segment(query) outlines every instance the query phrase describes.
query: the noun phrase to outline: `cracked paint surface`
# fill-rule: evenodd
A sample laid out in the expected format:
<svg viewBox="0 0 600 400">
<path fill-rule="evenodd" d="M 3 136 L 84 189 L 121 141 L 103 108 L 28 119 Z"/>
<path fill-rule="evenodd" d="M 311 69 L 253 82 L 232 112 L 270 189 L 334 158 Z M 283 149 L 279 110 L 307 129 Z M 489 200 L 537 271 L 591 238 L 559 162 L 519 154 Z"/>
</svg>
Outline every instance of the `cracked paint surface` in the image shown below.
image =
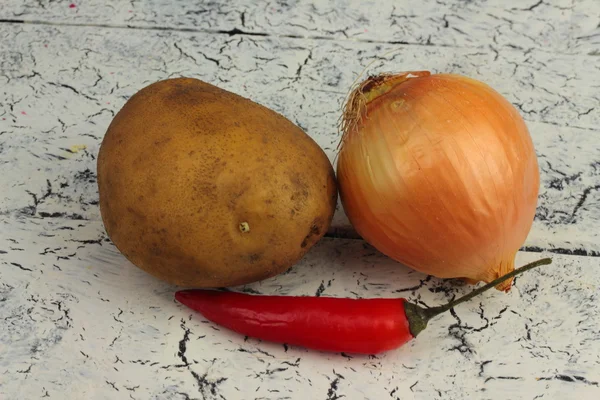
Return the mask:
<svg viewBox="0 0 600 400">
<path fill-rule="evenodd" d="M 553 264 L 519 277 L 510 293 L 491 292 L 432 321 L 422 334 L 401 349 L 376 356 L 314 352 L 292 346 L 266 343 L 219 328 L 173 300 L 174 289 L 130 265 L 105 237 L 100 221 L 46 218 L 35 221 L 39 229 L 35 231 L 18 219 L 2 220 L 0 232 L 0 318 L 4 321 L 0 333 L 1 354 L 0 395 L 9 399 L 16 392 L 24 398 L 52 397 L 66 398 L 70 392 L 86 398 L 139 399 L 218 399 L 257 398 L 394 398 L 442 398 L 460 399 L 511 388 L 511 399 L 530 399 L 540 394 L 554 399 L 575 393 L 585 398 L 599 391 L 600 317 L 596 308 L 600 277 L 597 273 L 600 257 L 555 255 Z M 291 271 L 272 279 L 233 289 L 262 294 L 380 297 L 402 296 L 428 306 L 441 304 L 470 290 L 468 286 L 452 280 L 441 280 L 407 269 L 384 257 L 358 240 L 325 238 Z M 537 259 L 544 254 L 527 252 L 517 254 L 518 265 Z M 23 269 L 9 264 L 20 263 Z"/>
<path fill-rule="evenodd" d="M 161 28 L 228 32 L 238 30 L 257 35 L 307 37 L 461 47 L 491 46 L 524 49 L 534 48 L 563 53 L 596 53 L 600 44 L 600 17 L 595 0 L 529 0 L 525 1 L 479 0 L 470 1 L 430 0 L 411 2 L 337 0 L 333 2 L 309 0 L 275 1 L 260 1 L 237 0 L 226 2 L 184 2 L 174 7 L 170 0 L 157 0 L 146 2 L 134 0 L 87 1 L 70 10 L 68 1 L 33 0 L 5 0 L 7 5 L 0 13 L 0 18 L 30 21 L 48 20 L 66 23 L 87 24 L 100 24 L 146 28 Z"/>
<path fill-rule="evenodd" d="M 600 169 L 598 165 L 600 109 L 597 88 L 600 84 L 600 65 L 589 62 L 590 56 L 553 54 L 542 50 L 480 49 L 395 45 L 340 41 L 164 31 L 130 31 L 125 42 L 119 29 L 13 24 L 1 24 L 0 32 L 4 68 L 0 76 L 4 100 L 0 106 L 1 162 L 6 173 L 0 177 L 0 212 L 4 215 L 21 215 L 99 219 L 95 178 L 95 157 L 101 140 L 111 119 L 128 98 L 139 89 L 157 80 L 183 75 L 197 77 L 254 100 L 281 113 L 305 130 L 325 151 L 333 163 L 340 138 L 337 126 L 340 110 L 348 90 L 361 72 L 374 73 L 384 70 L 429 69 L 435 72 L 461 73 L 485 81 L 504 95 L 520 110 L 528 125 L 539 157 L 541 174 L 540 201 L 532 231 L 525 246 L 581 254 L 597 254 L 600 250 L 597 226 L 600 222 Z M 330 234 L 356 237 L 339 203 Z"/>
<path fill-rule="evenodd" d="M 595 0 L 533 0 L 524 2 L 427 0 L 419 2 L 279 1 L 188 2 L 123 0 L 74 2 L 63 0 L 4 0 L 0 9 L 0 323 L 0 398 L 181 399 L 431 399 L 494 398 L 498 392 L 512 399 L 597 398 L 600 391 L 600 318 L 597 312 L 600 258 L 600 106 L 600 7 Z M 541 169 L 540 201 L 534 225 L 517 265 L 551 254 L 555 263 L 517 278 L 510 294 L 490 293 L 433 320 L 419 338 L 401 349 L 375 357 L 323 353 L 242 337 L 219 327 L 173 301 L 174 287 L 162 283 L 129 264 L 106 237 L 99 216 L 95 164 L 99 144 L 111 119 L 128 98 L 146 84 L 169 77 L 194 76 L 250 98 L 283 114 L 310 134 L 335 163 L 339 111 L 348 90 L 359 74 L 411 69 L 461 73 L 485 81 L 507 97 L 522 113 L 533 137 Z M 249 293 L 360 297 L 403 296 L 423 306 L 439 305 L 470 290 L 467 286 L 414 272 L 384 257 L 360 241 L 325 238 L 291 271 L 263 282 L 234 289 Z M 355 237 L 340 206 L 329 235 Z"/>
</svg>

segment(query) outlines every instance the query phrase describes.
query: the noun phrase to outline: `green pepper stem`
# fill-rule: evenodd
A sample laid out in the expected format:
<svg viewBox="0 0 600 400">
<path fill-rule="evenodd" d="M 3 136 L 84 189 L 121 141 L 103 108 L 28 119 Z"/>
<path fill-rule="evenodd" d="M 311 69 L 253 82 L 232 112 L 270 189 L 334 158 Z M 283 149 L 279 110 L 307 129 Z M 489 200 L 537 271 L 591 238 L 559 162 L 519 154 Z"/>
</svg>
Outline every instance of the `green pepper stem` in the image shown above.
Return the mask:
<svg viewBox="0 0 600 400">
<path fill-rule="evenodd" d="M 423 310 L 426 318 L 428 320 L 436 316 L 449 310 L 457 305 L 467 301 L 492 288 L 506 280 L 542 265 L 547 265 L 552 262 L 551 258 L 544 258 L 525 265 L 506 274 L 475 290 L 470 293 L 441 306 L 434 307 Z"/>
</svg>

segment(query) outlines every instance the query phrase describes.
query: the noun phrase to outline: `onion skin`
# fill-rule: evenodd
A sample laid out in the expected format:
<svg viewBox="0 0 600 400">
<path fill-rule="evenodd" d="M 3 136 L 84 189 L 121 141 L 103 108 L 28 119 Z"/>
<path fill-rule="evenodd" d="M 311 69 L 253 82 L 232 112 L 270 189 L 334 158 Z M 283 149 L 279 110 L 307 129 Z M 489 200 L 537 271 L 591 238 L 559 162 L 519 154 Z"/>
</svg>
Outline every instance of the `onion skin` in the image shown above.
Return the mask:
<svg viewBox="0 0 600 400">
<path fill-rule="evenodd" d="M 514 269 L 515 254 L 524 242 L 531 228 L 535 213 L 539 188 L 539 169 L 533 144 L 525 123 L 514 106 L 493 89 L 481 82 L 460 75 L 436 74 L 421 71 L 367 79 L 354 93 L 346 106 L 343 126 L 344 134 L 339 154 L 337 173 L 341 198 L 344 209 L 356 231 L 368 242 L 384 254 L 416 270 L 442 278 L 464 278 L 471 283 L 488 282 Z M 498 290 L 509 291 L 511 280 L 497 286 Z"/>
</svg>

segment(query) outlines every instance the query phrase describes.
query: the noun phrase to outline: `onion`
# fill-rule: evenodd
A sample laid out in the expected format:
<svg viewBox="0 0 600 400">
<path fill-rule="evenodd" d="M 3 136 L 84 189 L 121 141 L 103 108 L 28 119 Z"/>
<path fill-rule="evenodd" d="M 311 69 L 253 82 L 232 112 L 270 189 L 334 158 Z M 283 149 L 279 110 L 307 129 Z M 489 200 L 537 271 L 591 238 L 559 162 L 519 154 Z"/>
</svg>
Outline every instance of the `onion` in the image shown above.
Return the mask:
<svg viewBox="0 0 600 400">
<path fill-rule="evenodd" d="M 539 169 L 532 141 L 525 123 L 515 108 L 502 96 L 484 83 L 463 76 L 420 71 L 370 77 L 352 91 L 346 104 L 341 126 L 343 133 L 337 168 L 342 205 L 351 223 L 362 238 L 386 255 L 416 270 L 441 278 L 465 278 L 469 283 L 488 282 L 513 270 L 515 256 L 530 231 L 536 209 L 539 186 Z M 507 292 L 511 285 L 510 280 L 496 287 Z"/>
</svg>

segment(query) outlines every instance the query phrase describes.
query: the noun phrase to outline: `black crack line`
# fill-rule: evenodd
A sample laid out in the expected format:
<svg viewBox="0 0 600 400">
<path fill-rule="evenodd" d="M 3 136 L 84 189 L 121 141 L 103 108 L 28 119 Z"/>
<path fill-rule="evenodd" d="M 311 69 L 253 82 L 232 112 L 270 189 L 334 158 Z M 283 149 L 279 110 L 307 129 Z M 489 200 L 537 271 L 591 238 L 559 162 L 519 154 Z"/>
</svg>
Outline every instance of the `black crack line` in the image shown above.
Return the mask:
<svg viewBox="0 0 600 400">
<path fill-rule="evenodd" d="M 560 353 L 570 356 L 572 356 L 572 354 L 567 351 L 563 350 L 555 350 L 551 347 L 546 345 L 542 345 L 537 347 L 541 349 L 546 349 L 555 354 Z"/>
<path fill-rule="evenodd" d="M 10 263 L 10 264 L 17 267 L 22 270 L 27 271 L 33 271 L 33 270 L 22 266 L 21 264 L 13 262 Z"/>
<path fill-rule="evenodd" d="M 186 327 L 184 322 L 182 319 L 181 327 L 184 331 L 184 335 L 182 339 L 179 341 L 178 350 L 179 350 L 177 354 L 180 359 L 181 359 L 185 366 L 189 366 L 189 363 L 185 354 L 187 350 L 187 343 L 189 342 L 189 338 L 191 331 L 190 329 Z"/>
<path fill-rule="evenodd" d="M 520 251 L 529 252 L 539 253 L 543 252 L 547 252 L 564 255 L 571 255 L 593 257 L 600 257 L 600 251 L 580 249 L 555 248 L 544 248 L 537 246 L 525 246 L 520 249 Z"/>
<path fill-rule="evenodd" d="M 198 51 L 198 55 L 199 54 L 204 58 L 209 61 L 213 62 L 214 63 L 219 67 L 221 67 L 220 62 L 220 61 L 214 58 L 208 56 L 202 52 Z"/>
<path fill-rule="evenodd" d="M 299 66 L 296 72 L 296 77 L 295 79 L 296 81 L 300 79 L 302 70 L 303 67 L 306 66 L 309 60 L 312 60 L 312 50 L 309 50 L 309 53 L 303 63 L 299 65 Z"/>
<path fill-rule="evenodd" d="M 54 301 L 50 303 L 54 305 L 57 307 L 58 311 L 62 313 L 64 315 L 58 320 L 62 320 L 64 318 L 67 324 L 67 328 L 72 326 L 72 319 L 69 313 L 69 309 L 67 308 L 63 308 L 63 302 L 61 301 Z"/>
<path fill-rule="evenodd" d="M 572 213 L 571 216 L 571 220 L 574 221 L 576 215 L 579 210 L 584 204 L 592 190 L 600 190 L 600 185 L 595 185 L 597 186 L 588 187 L 584 190 L 578 202 L 574 208 Z"/>
<path fill-rule="evenodd" d="M 399 289 L 395 290 L 394 293 L 410 292 L 414 292 L 425 286 L 427 282 L 429 282 L 432 278 L 431 274 L 427 276 L 427 277 L 421 280 L 419 284 L 411 287 Z"/>
<path fill-rule="evenodd" d="M 123 314 L 123 310 L 119 308 L 119 312 L 118 315 L 114 316 L 113 314 L 113 318 L 116 322 L 123 323 L 123 321 L 117 318 L 119 317 Z"/>
<path fill-rule="evenodd" d="M 241 36 L 250 37 L 254 36 L 261 37 L 287 38 L 292 39 L 334 41 L 339 42 L 341 38 L 332 36 L 314 35 L 284 34 L 278 34 L 263 32 L 254 32 L 242 30 L 238 28 L 227 30 L 192 28 L 185 28 L 169 26 L 142 26 L 110 24 L 79 23 L 75 22 L 55 22 L 38 20 L 8 19 L 0 19 L 0 23 L 15 24 L 30 24 L 50 26 L 64 26 L 73 27 L 119 29 L 150 31 L 162 31 L 215 34 L 233 36 Z M 397 40 L 388 40 L 368 39 L 357 37 L 349 37 L 343 29 L 338 31 L 325 31 L 325 33 L 342 33 L 346 40 L 350 40 L 354 42 L 413 46 L 449 48 L 473 48 L 473 46 L 457 46 L 453 44 L 436 43 L 432 43 L 429 37 L 426 42 L 413 42 Z M 465 33 L 453 27 L 453 29 L 460 33 Z M 545 51 L 541 47 L 538 51 Z"/>
<path fill-rule="evenodd" d="M 229 379 L 226 377 L 217 378 L 216 380 L 210 380 L 207 378 L 208 372 L 205 373 L 201 376 L 193 370 L 188 366 L 188 369 L 196 381 L 198 385 L 198 390 L 205 398 L 207 393 L 207 389 L 214 398 L 218 395 L 218 386 Z M 215 363 L 216 359 L 213 359 L 211 367 Z"/>
<path fill-rule="evenodd" d="M 48 84 L 49 84 L 56 87 L 61 87 L 69 90 L 80 96 L 82 96 L 87 99 L 92 101 L 97 102 L 98 100 L 94 98 L 79 91 L 72 86 L 68 85 L 68 84 L 52 82 L 48 82 Z"/>
<path fill-rule="evenodd" d="M 295 362 L 291 362 L 287 361 L 282 362 L 282 364 L 288 365 L 294 367 L 298 367 L 300 363 L 301 359 L 302 358 L 297 358 Z"/>
<path fill-rule="evenodd" d="M 538 378 L 538 381 L 559 380 L 564 382 L 577 383 L 582 383 L 587 385 L 599 387 L 599 383 L 594 381 L 589 381 L 584 377 L 576 375 L 568 375 L 559 374 L 549 377 L 544 377 Z"/>
<path fill-rule="evenodd" d="M 324 281 L 322 280 L 315 294 L 316 297 L 320 297 L 325 290 Z"/>
<path fill-rule="evenodd" d="M 448 332 L 450 336 L 459 341 L 459 344 L 453 346 L 448 350 L 452 351 L 457 350 L 462 354 L 466 356 L 466 355 L 474 352 L 466 339 L 467 329 L 468 327 L 462 325 L 462 321 L 458 316 L 453 308 L 450 311 L 451 315 L 457 320 L 457 323 L 453 324 L 448 327 Z"/>
<path fill-rule="evenodd" d="M 196 65 L 198 65 L 198 61 L 192 56 L 186 52 L 176 43 L 174 43 L 174 47 L 179 51 L 180 55 L 180 57 L 183 57 L 191 59 Z"/>
<path fill-rule="evenodd" d="M 207 379 L 208 373 L 207 372 L 201 376 L 197 372 L 193 371 L 186 355 L 187 349 L 187 344 L 190 339 L 191 330 L 185 326 L 185 320 L 182 319 L 180 327 L 184 332 L 184 336 L 179 342 L 177 355 L 183 361 L 182 367 L 186 367 L 197 383 L 199 392 L 205 397 L 207 389 L 212 395 L 216 397 L 218 393 L 217 394 L 218 386 L 225 381 L 229 378 L 223 377 L 213 380 Z M 216 360 L 216 359 L 211 360 L 213 366 Z"/>
<path fill-rule="evenodd" d="M 270 365 L 270 363 L 265 370 L 265 371 L 257 373 L 255 375 L 256 378 L 260 378 L 264 375 L 272 375 L 278 372 L 283 372 L 288 370 L 288 368 L 286 367 L 282 367 L 271 369 L 269 369 Z"/>
<path fill-rule="evenodd" d="M 491 380 L 521 380 L 524 378 L 512 376 L 498 376 L 496 377 L 489 377 L 485 379 L 484 383 L 486 383 Z"/>
<path fill-rule="evenodd" d="M 94 124 L 96 123 L 92 121 L 91 120 L 91 119 L 104 113 L 104 112 L 108 112 L 113 117 L 115 116 L 115 112 L 112 110 L 107 108 L 103 108 L 99 111 L 86 117 L 86 120 L 91 123 Z M 75 153 L 69 149 L 62 149 L 64 150 L 71 153 Z"/>
<path fill-rule="evenodd" d="M 30 215 L 35 215 L 37 212 L 37 207 L 41 204 L 48 198 L 54 195 L 52 184 L 48 178 L 46 181 L 46 192 L 42 196 L 38 198 L 38 197 L 35 193 L 28 191 L 25 192 L 32 197 L 34 205 L 28 207 L 30 210 Z"/>
<path fill-rule="evenodd" d="M 569 184 L 574 181 L 579 179 L 583 172 L 579 172 L 575 174 L 568 176 L 565 174 L 552 168 L 550 163 L 548 161 L 548 166 L 551 171 L 558 173 L 562 175 L 562 177 L 553 179 L 549 182 L 548 187 L 553 189 L 560 190 L 564 190 L 564 184 Z"/>
<path fill-rule="evenodd" d="M 544 2 L 543 0 L 539 0 L 539 1 L 527 8 L 511 8 L 511 10 L 520 11 L 532 11 L 543 4 L 544 4 Z"/>
<path fill-rule="evenodd" d="M 481 362 L 479 366 L 480 366 L 480 370 L 478 375 L 479 377 L 483 377 L 484 371 L 485 366 L 493 361 L 491 360 L 486 360 L 482 362 Z"/>
<path fill-rule="evenodd" d="M 68 241 L 84 244 L 97 244 L 101 246 L 102 246 L 102 242 L 103 242 L 105 238 L 103 235 L 101 238 L 92 240 L 83 240 L 71 239 Z"/>
<path fill-rule="evenodd" d="M 242 352 L 254 354 L 255 353 L 260 353 L 266 356 L 273 358 L 275 358 L 273 355 L 265 351 L 258 348 L 257 348 L 253 351 L 245 349 L 241 347 L 237 349 L 238 352 Z M 248 336 L 245 337 L 248 338 Z M 247 340 L 246 338 L 245 341 Z"/>
<path fill-rule="evenodd" d="M 587 111 L 579 113 L 578 111 L 578 117 L 579 117 L 590 114 L 595 108 L 593 106 L 591 109 L 590 107 Z"/>
<path fill-rule="evenodd" d="M 340 395 L 337 393 L 339 382 L 344 379 L 344 376 L 335 372 L 335 370 L 332 372 L 334 372 L 335 378 L 330 382 L 330 386 L 328 389 L 326 400 L 336 400 L 340 399 L 346 395 Z"/>
<path fill-rule="evenodd" d="M 32 366 L 33 365 L 29 365 L 29 367 L 25 370 L 17 370 L 17 373 L 29 374 L 31 372 Z"/>
</svg>

